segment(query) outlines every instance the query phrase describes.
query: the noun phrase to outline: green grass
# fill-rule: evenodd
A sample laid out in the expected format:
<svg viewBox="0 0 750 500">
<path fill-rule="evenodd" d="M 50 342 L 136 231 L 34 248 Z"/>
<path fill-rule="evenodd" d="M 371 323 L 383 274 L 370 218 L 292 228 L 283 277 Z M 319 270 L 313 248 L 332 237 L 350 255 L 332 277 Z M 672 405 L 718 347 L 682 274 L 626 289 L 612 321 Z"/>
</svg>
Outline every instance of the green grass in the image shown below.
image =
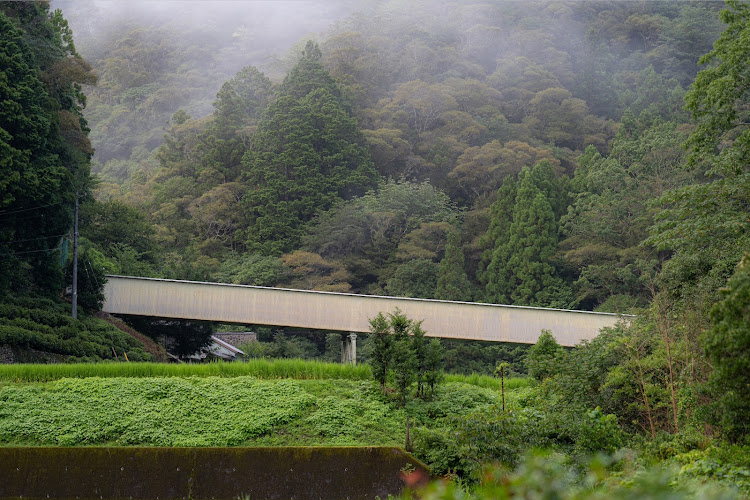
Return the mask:
<svg viewBox="0 0 750 500">
<path fill-rule="evenodd" d="M 501 379 L 487 375 L 473 374 L 469 375 L 449 374 L 445 374 L 445 382 L 458 382 L 473 385 L 479 387 L 493 389 L 499 391 L 501 390 Z M 504 383 L 505 390 L 509 391 L 531 386 L 532 380 L 526 377 L 517 377 L 515 378 L 505 378 Z"/>
<path fill-rule="evenodd" d="M 20 383 L 6 382 L 0 385 L 0 445 L 64 445 L 226 446 L 337 445 L 404 445 L 406 410 L 399 407 L 393 395 L 383 396 L 377 383 L 370 380 L 264 380 L 247 376 L 211 377 L 68 378 L 44 383 Z M 497 391 L 448 381 L 439 388 L 433 401 L 414 404 L 415 409 L 410 410 L 413 428 L 427 427 L 438 429 L 457 416 L 496 407 L 501 396 Z"/>
<path fill-rule="evenodd" d="M 335 379 L 368 380 L 372 377 L 369 365 L 349 365 L 292 359 L 267 360 L 263 359 L 254 359 L 247 362 L 217 362 L 202 364 L 175 364 L 140 362 L 81 363 L 71 364 L 26 364 L 0 365 L 0 381 L 23 382 L 46 382 L 65 378 L 110 377 L 229 377 L 251 376 L 262 379 Z"/>
<path fill-rule="evenodd" d="M 175 364 L 140 362 L 116 362 L 61 364 L 24 364 L 0 365 L 0 381 L 21 382 L 46 382 L 65 378 L 108 377 L 228 377 L 251 376 L 262 379 L 335 379 L 368 380 L 372 377 L 369 365 L 350 365 L 293 359 L 253 359 L 246 362 L 215 362 L 204 364 Z M 457 382 L 500 391 L 500 379 L 484 375 L 462 375 L 446 374 L 445 382 Z M 532 383 L 529 378 L 511 378 L 504 381 L 506 391 L 527 387 Z"/>
</svg>

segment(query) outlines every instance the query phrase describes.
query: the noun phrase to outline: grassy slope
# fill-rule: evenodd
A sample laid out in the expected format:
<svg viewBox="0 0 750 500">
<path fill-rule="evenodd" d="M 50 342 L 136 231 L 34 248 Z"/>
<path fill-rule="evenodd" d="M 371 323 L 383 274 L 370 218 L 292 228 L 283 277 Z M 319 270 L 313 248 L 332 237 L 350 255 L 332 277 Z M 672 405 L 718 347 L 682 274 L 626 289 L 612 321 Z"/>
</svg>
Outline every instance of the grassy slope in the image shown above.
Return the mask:
<svg viewBox="0 0 750 500">
<path fill-rule="evenodd" d="M 248 376 L 222 377 L 194 377 L 66 378 L 45 383 L 0 382 L 0 445 L 97 445 L 101 444 L 175 446 L 275 445 L 404 445 L 406 412 L 380 393 L 378 386 L 373 381 L 342 379 L 266 380 Z M 496 390 L 458 382 L 445 382 L 432 402 L 420 403 L 414 426 L 442 427 L 444 417 L 468 413 L 500 402 L 500 394 Z M 505 397 L 512 406 L 515 399 L 512 392 Z"/>
</svg>

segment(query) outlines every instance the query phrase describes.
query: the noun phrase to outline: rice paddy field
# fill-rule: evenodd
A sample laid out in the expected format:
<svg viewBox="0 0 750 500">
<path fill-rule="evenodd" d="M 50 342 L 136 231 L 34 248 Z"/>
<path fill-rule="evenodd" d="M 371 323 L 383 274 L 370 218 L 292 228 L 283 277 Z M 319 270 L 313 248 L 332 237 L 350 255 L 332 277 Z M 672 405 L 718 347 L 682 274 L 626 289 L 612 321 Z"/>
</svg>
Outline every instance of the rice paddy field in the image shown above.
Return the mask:
<svg viewBox="0 0 750 500">
<path fill-rule="evenodd" d="M 335 379 L 368 380 L 372 377 L 369 365 L 349 365 L 292 359 L 269 360 L 265 359 L 252 359 L 241 363 L 216 362 L 197 364 L 175 364 L 140 362 L 118 362 L 55 364 L 20 364 L 0 365 L 0 381 L 23 382 L 44 382 L 68 378 L 85 378 L 92 377 L 113 378 L 170 377 L 234 377 L 249 376 L 262 379 Z"/>
</svg>

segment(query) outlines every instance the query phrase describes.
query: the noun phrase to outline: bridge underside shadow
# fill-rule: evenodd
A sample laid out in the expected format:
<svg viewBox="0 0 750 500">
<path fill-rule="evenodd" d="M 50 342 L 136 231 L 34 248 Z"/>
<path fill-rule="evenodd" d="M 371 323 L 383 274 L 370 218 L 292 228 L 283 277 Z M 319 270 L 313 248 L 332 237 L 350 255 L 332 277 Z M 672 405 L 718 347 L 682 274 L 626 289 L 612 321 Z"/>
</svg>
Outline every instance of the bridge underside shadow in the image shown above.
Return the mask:
<svg viewBox="0 0 750 500">
<path fill-rule="evenodd" d="M 550 330 L 561 345 L 572 346 L 595 337 L 601 328 L 614 326 L 622 317 L 614 314 L 501 305 L 361 295 L 199 282 L 116 276 L 108 276 L 103 310 L 108 313 L 199 320 L 229 323 L 270 325 L 355 333 L 369 333 L 369 320 L 381 312 L 386 313 L 399 309 L 410 319 L 421 320 L 427 336 L 444 338 L 519 343 L 535 343 L 543 329 Z"/>
</svg>

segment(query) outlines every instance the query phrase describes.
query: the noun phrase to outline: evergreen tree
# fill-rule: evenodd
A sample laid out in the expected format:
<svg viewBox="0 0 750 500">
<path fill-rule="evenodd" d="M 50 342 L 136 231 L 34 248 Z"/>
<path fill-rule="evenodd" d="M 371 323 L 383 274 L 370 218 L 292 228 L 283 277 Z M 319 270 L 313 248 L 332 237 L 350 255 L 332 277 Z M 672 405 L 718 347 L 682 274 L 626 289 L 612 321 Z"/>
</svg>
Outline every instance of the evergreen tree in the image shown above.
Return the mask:
<svg viewBox="0 0 750 500">
<path fill-rule="evenodd" d="M 507 261 L 498 263 L 498 267 L 505 270 L 504 275 L 509 276 L 510 294 L 511 303 L 519 305 L 558 307 L 570 307 L 572 300 L 572 293 L 563 281 L 557 276 L 555 267 L 549 262 L 557 248 L 557 225 L 552 207 L 544 194 L 537 186 L 532 171 L 522 172 L 513 213 L 513 221 L 509 231 L 510 235 L 508 243 L 500 254 L 508 257 Z"/>
<path fill-rule="evenodd" d="M 417 369 L 417 361 L 410 337 L 414 329 L 414 322 L 410 320 L 397 309 L 394 313 L 389 315 L 390 319 L 390 326 L 393 333 L 392 362 L 393 378 L 400 397 L 402 407 L 406 405 L 409 389 L 415 378 Z"/>
<path fill-rule="evenodd" d="M 467 301 L 471 300 L 471 285 L 468 279 L 465 269 L 465 261 L 463 251 L 461 245 L 461 239 L 459 230 L 455 229 L 449 232 L 445 250 L 445 255 L 439 264 L 437 287 L 435 294 L 435 298 L 443 300 L 463 301 Z"/>
<path fill-rule="evenodd" d="M 89 160 L 93 151 L 87 137 L 88 129 L 81 112 L 86 100 L 81 91 L 81 83 L 91 83 L 95 81 L 88 64 L 79 57 L 73 45 L 70 30 L 59 11 L 49 14 L 49 4 L 41 2 L 13 2 L 0 5 L 0 138 L 0 290 L 25 291 L 30 289 L 56 295 L 61 288 L 63 275 L 57 250 L 61 236 L 71 228 L 73 203 L 76 191 L 85 192 L 89 186 Z"/>
<path fill-rule="evenodd" d="M 556 175 L 552 166 L 548 160 L 542 160 L 534 166 L 531 172 L 535 184 L 544 194 L 552 209 L 556 220 L 557 220 L 567 211 L 568 203 L 568 193 L 560 177 Z"/>
<path fill-rule="evenodd" d="M 272 95 L 271 82 L 263 73 L 253 66 L 248 66 L 239 71 L 236 76 L 223 84 L 214 103 L 214 121 L 200 137 L 197 149 L 201 156 L 198 171 L 203 185 L 208 181 L 227 183 L 237 180 L 241 172 L 241 160 L 249 145 L 250 127 L 254 126 L 267 106 Z"/>
<path fill-rule="evenodd" d="M 513 176 L 507 176 L 497 194 L 497 198 L 491 207 L 491 217 L 490 226 L 486 234 L 480 241 L 480 248 L 483 250 L 477 273 L 478 280 L 485 286 L 485 295 L 484 300 L 491 303 L 506 303 L 511 290 L 507 286 L 509 277 L 501 274 L 507 270 L 501 263 L 507 261 L 508 257 L 505 253 L 510 235 L 509 231 L 513 220 L 513 211 L 517 190 L 517 182 Z"/>
<path fill-rule="evenodd" d="M 385 394 L 388 372 L 391 363 L 392 347 L 392 338 L 390 334 L 390 324 L 383 314 L 379 313 L 376 317 L 370 320 L 370 331 L 373 341 L 373 348 L 370 363 L 373 375 L 376 381 L 380 383 L 382 393 Z"/>
<path fill-rule="evenodd" d="M 512 179 L 506 180 L 498 193 L 498 200 L 493 204 L 491 224 L 483 243 L 487 247 L 480 262 L 480 278 L 485 284 L 487 302 L 522 305 L 556 307 L 570 307 L 572 303 L 572 294 L 569 288 L 559 276 L 550 261 L 557 248 L 557 224 L 554 211 L 542 188 L 553 191 L 554 184 L 550 177 L 548 164 L 541 163 L 533 171 L 525 167 L 521 172 L 517 185 Z M 481 263 L 489 261 L 482 271 Z M 511 203 L 510 195 L 515 195 Z"/>
<path fill-rule="evenodd" d="M 417 385 L 417 397 L 423 397 L 424 393 L 424 385 L 426 373 L 428 368 L 427 363 L 428 346 L 425 337 L 425 332 L 421 326 L 421 322 L 412 322 L 411 331 L 411 349 L 414 355 L 414 362 Z"/>
<path fill-rule="evenodd" d="M 556 373 L 557 366 L 563 353 L 563 349 L 558 343 L 549 330 L 542 330 L 541 334 L 537 341 L 529 350 L 525 360 L 529 375 L 539 381 L 541 381 L 552 376 Z"/>
<path fill-rule="evenodd" d="M 426 348 L 425 381 L 426 385 L 430 387 L 430 396 L 431 398 L 434 394 L 435 385 L 442 379 L 443 373 L 443 355 L 444 351 L 439 339 L 432 339 Z"/>
<path fill-rule="evenodd" d="M 244 238 L 249 249 L 267 254 L 278 254 L 297 248 L 306 225 L 316 213 L 329 210 L 340 200 L 363 194 L 375 185 L 377 176 L 365 144 L 365 140 L 335 82 L 320 64 L 320 52 L 317 46 L 309 41 L 302 57 L 283 82 L 276 98 L 268 108 L 253 139 L 253 145 L 243 158 L 248 188 L 243 202 L 248 223 Z"/>
</svg>

